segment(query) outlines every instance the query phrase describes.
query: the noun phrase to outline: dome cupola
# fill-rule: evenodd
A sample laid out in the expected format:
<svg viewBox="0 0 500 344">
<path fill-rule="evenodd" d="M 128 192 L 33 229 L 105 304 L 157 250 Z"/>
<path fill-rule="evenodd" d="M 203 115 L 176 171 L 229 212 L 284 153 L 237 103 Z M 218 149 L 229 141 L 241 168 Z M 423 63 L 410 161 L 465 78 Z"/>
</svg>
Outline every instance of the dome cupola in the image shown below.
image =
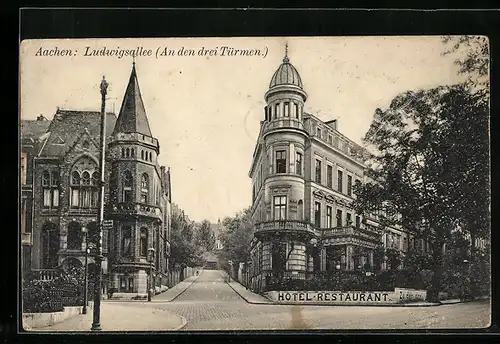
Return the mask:
<svg viewBox="0 0 500 344">
<path fill-rule="evenodd" d="M 283 57 L 283 62 L 275 72 L 271 79 L 269 87 L 270 89 L 277 86 L 282 85 L 291 85 L 296 86 L 302 89 L 303 87 L 302 81 L 300 76 L 297 70 L 290 62 L 288 56 Z"/>
</svg>

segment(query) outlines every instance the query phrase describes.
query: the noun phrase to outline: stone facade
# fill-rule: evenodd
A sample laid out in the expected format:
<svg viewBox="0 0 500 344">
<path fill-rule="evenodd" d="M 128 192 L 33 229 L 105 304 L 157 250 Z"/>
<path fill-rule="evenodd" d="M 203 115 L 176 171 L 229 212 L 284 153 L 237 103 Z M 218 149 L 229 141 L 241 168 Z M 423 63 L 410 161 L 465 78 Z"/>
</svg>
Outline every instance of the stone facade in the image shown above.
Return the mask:
<svg viewBox="0 0 500 344">
<path fill-rule="evenodd" d="M 171 195 L 170 170 L 158 164 L 160 149 L 157 139 L 152 136 L 139 89 L 136 71 L 134 64 L 119 116 L 110 113 L 106 114 L 105 192 L 104 199 L 105 213 L 104 220 L 112 220 L 113 225 L 103 230 L 102 242 L 104 285 L 116 291 L 137 294 L 146 294 L 151 270 L 153 275 L 150 281 L 159 284 L 166 279 L 170 251 Z M 84 264 L 86 247 L 93 232 L 98 230 L 97 221 L 99 206 L 99 143 L 101 114 L 97 112 L 58 109 L 37 148 L 26 170 L 33 171 L 33 252 L 31 262 L 31 269 L 50 269 L 62 266 Z M 154 248 L 154 260 L 150 261 L 147 256 Z M 93 263 L 92 252 L 88 264 Z M 128 231 L 124 238 L 124 227 Z"/>
<path fill-rule="evenodd" d="M 356 181 L 365 182 L 363 149 L 338 131 L 336 120 L 325 122 L 313 115 L 304 111 L 304 105 L 308 97 L 298 72 L 286 56 L 272 78 L 265 96 L 266 105 L 249 175 L 253 182 L 252 203 L 252 219 L 255 224 L 255 235 L 251 249 L 251 286 L 256 289 L 264 286 L 267 278 L 278 275 L 290 278 L 306 278 L 319 271 L 372 269 L 374 249 L 381 244 L 405 252 L 414 243 L 412 237 L 401 228 L 388 228 L 384 231 L 379 231 L 377 213 L 363 218 L 354 211 L 351 204 L 355 197 L 353 190 Z"/>
</svg>

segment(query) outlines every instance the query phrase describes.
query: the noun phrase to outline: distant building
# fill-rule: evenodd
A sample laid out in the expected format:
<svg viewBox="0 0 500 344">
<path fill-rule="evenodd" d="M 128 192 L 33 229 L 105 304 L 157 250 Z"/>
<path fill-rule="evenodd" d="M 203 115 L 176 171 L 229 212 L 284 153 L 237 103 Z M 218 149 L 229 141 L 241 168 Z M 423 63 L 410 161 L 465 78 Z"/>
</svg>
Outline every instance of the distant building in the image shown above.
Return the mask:
<svg viewBox="0 0 500 344">
<path fill-rule="evenodd" d="M 374 214 L 364 218 L 355 212 L 351 205 L 356 196 L 352 191 L 356 181 L 366 182 L 363 149 L 340 132 L 336 120 L 324 122 L 314 115 L 304 111 L 304 105 L 308 97 L 297 69 L 290 62 L 286 55 L 282 63 L 272 77 L 265 98 L 266 103 L 249 175 L 252 180 L 252 199 L 251 216 L 255 226 L 254 237 L 251 248 L 251 278 L 253 288 L 258 289 L 264 287 L 268 278 L 279 276 L 290 278 L 312 278 L 316 272 L 323 271 L 370 269 L 374 264 L 374 249 L 381 244 L 404 252 L 415 245 L 424 244 L 419 240 L 415 242 L 410 234 L 399 228 L 388 228 L 383 231 L 378 229 L 378 215 Z"/>
<path fill-rule="evenodd" d="M 158 164 L 159 143 L 150 130 L 137 79 L 136 68 L 134 63 L 119 115 L 106 113 L 106 141 L 105 220 L 113 220 L 113 229 L 103 231 L 103 270 L 105 285 L 119 292 L 135 294 L 147 294 L 147 272 L 150 268 L 146 258 L 148 248 L 155 248 L 154 272 L 157 284 L 165 280 L 170 252 L 171 187 L 170 170 Z M 22 149 L 26 174 L 26 185 L 33 181 L 33 222 L 31 227 L 27 220 L 24 231 L 32 233 L 33 250 L 31 256 L 31 268 L 35 270 L 46 270 L 61 266 L 83 266 L 86 247 L 85 235 L 82 229 L 87 228 L 89 235 L 97 231 L 99 176 L 98 170 L 100 123 L 100 112 L 67 110 L 58 109 L 52 121 L 42 124 L 31 121 L 21 121 L 22 142 L 29 142 L 33 128 L 40 131 L 34 136 L 42 138 L 29 150 L 27 145 Z M 28 186 L 23 186 L 23 193 L 29 201 Z M 22 211 L 28 213 L 29 205 L 28 201 Z M 92 257 L 88 268 L 95 268 Z"/>
<path fill-rule="evenodd" d="M 224 229 L 224 227 L 221 222 L 219 218 L 217 224 L 212 223 L 211 225 L 211 229 L 213 232 L 215 236 L 215 250 L 218 251 L 222 250 L 223 248 L 223 246 L 221 238 L 221 234 L 223 233 Z"/>
</svg>

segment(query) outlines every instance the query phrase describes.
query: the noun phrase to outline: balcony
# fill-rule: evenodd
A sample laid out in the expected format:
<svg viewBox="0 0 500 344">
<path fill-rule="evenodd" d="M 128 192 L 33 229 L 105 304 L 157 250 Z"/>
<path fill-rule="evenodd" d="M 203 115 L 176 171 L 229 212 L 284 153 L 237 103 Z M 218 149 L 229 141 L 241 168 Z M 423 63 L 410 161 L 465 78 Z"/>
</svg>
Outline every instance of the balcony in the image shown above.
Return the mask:
<svg viewBox="0 0 500 344">
<path fill-rule="evenodd" d="M 255 226 L 255 236 L 261 236 L 267 234 L 284 233 L 288 233 L 301 234 L 309 237 L 313 237 L 317 235 L 316 231 L 312 224 L 306 222 L 293 220 L 274 220 L 272 221 L 268 221 L 257 223 Z"/>
<path fill-rule="evenodd" d="M 113 205 L 112 209 L 112 213 L 118 215 L 128 215 L 132 214 L 135 215 L 149 217 L 153 217 L 162 220 L 163 218 L 162 210 L 158 207 L 144 204 L 140 203 L 136 203 L 130 202 L 132 203 L 120 203 Z"/>
<path fill-rule="evenodd" d="M 273 130 L 278 129 L 284 128 L 289 129 L 289 128 L 296 129 L 303 131 L 304 131 L 305 134 L 303 123 L 300 121 L 296 119 L 274 119 L 270 122 L 266 122 L 263 129 L 263 132 L 266 133 Z"/>
<path fill-rule="evenodd" d="M 346 238 L 351 237 L 369 241 L 374 242 L 381 242 L 380 234 L 378 231 L 372 230 L 366 228 L 353 226 L 347 226 L 343 227 L 340 227 L 321 229 L 321 239 L 340 238 Z"/>
<path fill-rule="evenodd" d="M 31 233 L 21 233 L 21 244 L 24 245 L 32 245 L 32 237 Z"/>
</svg>

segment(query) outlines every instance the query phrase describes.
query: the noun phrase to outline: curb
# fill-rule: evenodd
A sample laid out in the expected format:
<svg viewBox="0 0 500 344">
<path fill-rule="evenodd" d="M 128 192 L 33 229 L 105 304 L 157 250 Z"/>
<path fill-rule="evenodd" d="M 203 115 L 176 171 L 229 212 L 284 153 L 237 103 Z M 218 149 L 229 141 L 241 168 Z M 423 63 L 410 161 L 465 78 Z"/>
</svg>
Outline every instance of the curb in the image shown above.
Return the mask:
<svg viewBox="0 0 500 344">
<path fill-rule="evenodd" d="M 237 294 L 244 300 L 248 303 L 250 304 L 267 305 L 275 305 L 278 304 L 270 300 L 270 302 L 258 302 L 250 301 L 234 288 L 230 283 L 226 281 L 225 283 Z"/>
<path fill-rule="evenodd" d="M 195 278 L 187 285 L 185 289 L 184 289 L 175 296 L 169 300 L 161 300 L 164 302 L 171 302 L 173 301 L 183 294 L 197 279 L 201 276 L 204 271 L 203 269 L 202 269 L 196 278 Z"/>
<path fill-rule="evenodd" d="M 172 331 L 178 331 L 182 329 L 187 325 L 187 321 L 186 318 L 180 315 L 176 314 L 177 316 L 181 318 L 181 325 L 180 325 L 177 327 L 171 330 Z"/>
</svg>

